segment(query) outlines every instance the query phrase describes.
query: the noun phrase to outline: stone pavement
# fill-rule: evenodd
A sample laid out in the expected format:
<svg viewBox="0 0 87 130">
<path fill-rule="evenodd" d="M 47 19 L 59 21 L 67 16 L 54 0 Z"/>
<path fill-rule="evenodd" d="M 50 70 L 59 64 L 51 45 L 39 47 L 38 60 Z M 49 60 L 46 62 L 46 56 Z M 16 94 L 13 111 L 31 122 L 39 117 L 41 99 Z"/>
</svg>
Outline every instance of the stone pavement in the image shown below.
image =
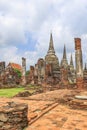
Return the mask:
<svg viewBox="0 0 87 130">
<path fill-rule="evenodd" d="M 1 103 L 0 106 L 4 102 L 13 101 L 18 102 L 27 103 L 29 107 L 28 114 L 29 126 L 25 129 L 28 130 L 87 130 L 87 110 L 70 109 L 68 105 L 64 105 L 59 103 L 60 102 L 54 102 L 58 100 L 58 99 L 65 98 L 66 95 L 69 95 L 79 93 L 74 91 L 76 90 L 69 90 L 65 89 L 63 90 L 57 90 L 45 93 L 34 95 L 30 97 L 24 98 L 14 98 L 10 99 L 6 98 L 0 98 L 0 102 L 3 102 Z"/>
<path fill-rule="evenodd" d="M 47 113 L 42 117 L 34 123 L 27 128 L 27 130 L 87 130 L 87 112 L 85 111 L 72 110 L 66 107 L 66 106 L 59 105 Z"/>
</svg>

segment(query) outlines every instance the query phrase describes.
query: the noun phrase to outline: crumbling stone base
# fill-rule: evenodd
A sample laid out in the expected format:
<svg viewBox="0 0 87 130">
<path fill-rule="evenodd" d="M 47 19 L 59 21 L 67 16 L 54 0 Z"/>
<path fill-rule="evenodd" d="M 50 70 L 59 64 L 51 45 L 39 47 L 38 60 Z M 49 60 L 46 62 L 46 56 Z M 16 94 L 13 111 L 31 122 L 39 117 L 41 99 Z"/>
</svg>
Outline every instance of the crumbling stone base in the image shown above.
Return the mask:
<svg viewBox="0 0 87 130">
<path fill-rule="evenodd" d="M 0 130 L 23 130 L 28 124 L 27 113 L 28 115 L 28 105 L 23 103 L 8 102 L 8 104 L 4 104 L 4 106 L 1 106 L 0 109 Z"/>
<path fill-rule="evenodd" d="M 77 88 L 79 89 L 83 89 L 84 87 L 83 78 L 81 77 L 80 79 L 80 77 L 76 79 Z"/>
</svg>

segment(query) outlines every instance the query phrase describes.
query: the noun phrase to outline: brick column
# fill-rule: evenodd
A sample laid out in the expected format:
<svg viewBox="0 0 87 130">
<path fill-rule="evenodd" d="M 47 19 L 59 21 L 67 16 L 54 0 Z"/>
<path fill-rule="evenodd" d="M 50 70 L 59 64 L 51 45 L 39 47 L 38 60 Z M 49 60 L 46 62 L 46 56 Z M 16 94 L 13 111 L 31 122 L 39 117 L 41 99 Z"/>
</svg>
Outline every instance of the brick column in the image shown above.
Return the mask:
<svg viewBox="0 0 87 130">
<path fill-rule="evenodd" d="M 34 84 L 34 66 L 30 66 L 30 70 L 29 77 L 29 83 Z"/>
<path fill-rule="evenodd" d="M 80 89 L 82 89 L 84 85 L 83 84 L 83 66 L 82 55 L 81 44 L 81 40 L 82 39 L 78 38 L 73 39 L 75 40 L 75 56 L 76 70 L 76 79 L 77 87 Z"/>
<path fill-rule="evenodd" d="M 22 85 L 25 85 L 26 83 L 26 60 L 23 56 L 22 58 Z"/>
</svg>

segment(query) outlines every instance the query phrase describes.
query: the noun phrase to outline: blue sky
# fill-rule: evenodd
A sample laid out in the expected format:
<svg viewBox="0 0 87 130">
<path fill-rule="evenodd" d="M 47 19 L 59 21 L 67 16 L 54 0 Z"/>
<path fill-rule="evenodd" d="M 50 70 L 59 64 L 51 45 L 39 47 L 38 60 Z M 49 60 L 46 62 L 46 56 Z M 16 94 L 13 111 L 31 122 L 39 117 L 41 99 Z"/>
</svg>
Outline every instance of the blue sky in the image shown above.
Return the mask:
<svg viewBox="0 0 87 130">
<path fill-rule="evenodd" d="M 15 62 L 21 64 L 21 58 L 22 56 L 26 58 L 27 60 L 27 69 L 28 69 L 30 65 L 34 65 L 37 62 L 38 58 L 42 57 L 44 58 L 48 50 L 50 35 L 51 30 L 53 34 L 54 45 L 59 61 L 61 61 L 63 48 L 64 44 L 66 45 L 67 53 L 67 58 L 69 61 L 71 53 L 73 54 L 73 58 L 75 61 L 74 54 L 75 54 L 74 47 L 74 37 L 80 37 L 82 40 L 82 44 L 83 56 L 84 62 L 87 62 L 87 56 L 86 52 L 87 44 L 87 0 L 50 0 L 50 3 L 49 0 L 0 0 L 0 61 L 6 61 L 6 63 L 11 62 Z"/>
</svg>

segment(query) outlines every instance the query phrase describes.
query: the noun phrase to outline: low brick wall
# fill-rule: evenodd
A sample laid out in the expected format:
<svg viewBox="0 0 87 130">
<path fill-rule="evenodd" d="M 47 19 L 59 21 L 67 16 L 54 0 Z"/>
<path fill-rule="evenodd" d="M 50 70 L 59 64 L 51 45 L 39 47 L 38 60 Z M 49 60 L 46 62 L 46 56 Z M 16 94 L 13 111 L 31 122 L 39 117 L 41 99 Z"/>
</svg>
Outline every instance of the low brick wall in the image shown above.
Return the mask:
<svg viewBox="0 0 87 130">
<path fill-rule="evenodd" d="M 8 103 L 3 105 L 3 106 L 0 107 L 0 130 L 23 130 L 28 124 L 27 113 L 28 115 L 28 105 L 23 103 L 8 102 Z"/>
</svg>

